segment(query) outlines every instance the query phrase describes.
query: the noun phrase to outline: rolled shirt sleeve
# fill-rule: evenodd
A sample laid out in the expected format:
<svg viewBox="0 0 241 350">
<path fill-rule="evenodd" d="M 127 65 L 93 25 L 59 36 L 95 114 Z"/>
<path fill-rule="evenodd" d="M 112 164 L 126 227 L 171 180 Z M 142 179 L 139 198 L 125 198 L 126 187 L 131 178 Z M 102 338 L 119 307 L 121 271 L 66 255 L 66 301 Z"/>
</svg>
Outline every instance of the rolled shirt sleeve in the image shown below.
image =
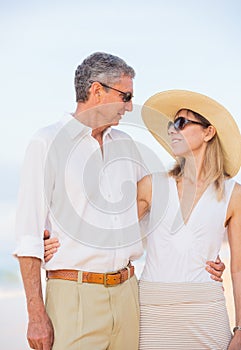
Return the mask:
<svg viewBox="0 0 241 350">
<path fill-rule="evenodd" d="M 48 148 L 46 140 L 35 134 L 26 151 L 24 162 L 22 170 L 18 198 L 18 202 L 16 215 L 15 230 L 17 245 L 14 254 L 16 257 L 25 256 L 37 257 L 43 261 L 44 257 L 43 232 L 46 227 L 46 223 L 48 214 L 48 207 L 46 201 L 46 195 L 45 190 L 46 186 L 45 179 L 45 162 Z M 49 178 L 51 178 L 51 174 L 49 174 Z"/>
</svg>

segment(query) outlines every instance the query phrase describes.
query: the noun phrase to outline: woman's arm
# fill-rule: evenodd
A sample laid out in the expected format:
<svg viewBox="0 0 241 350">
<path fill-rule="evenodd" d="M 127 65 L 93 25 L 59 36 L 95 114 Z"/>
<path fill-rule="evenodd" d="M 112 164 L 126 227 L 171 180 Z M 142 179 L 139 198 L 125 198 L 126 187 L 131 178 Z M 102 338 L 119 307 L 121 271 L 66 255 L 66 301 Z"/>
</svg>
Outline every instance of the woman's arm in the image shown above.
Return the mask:
<svg viewBox="0 0 241 350">
<path fill-rule="evenodd" d="M 54 237 L 55 238 L 50 238 L 50 233 L 48 230 L 44 230 L 44 257 L 45 263 L 52 259 L 52 258 L 57 251 L 60 246 L 60 244 L 58 238 Z"/>
<path fill-rule="evenodd" d="M 231 213 L 228 220 L 228 235 L 230 247 L 231 257 L 231 274 L 233 286 L 233 291 L 235 308 L 236 322 L 236 326 L 241 326 L 241 186 L 238 184 L 236 184 L 231 198 L 228 211 Z M 237 330 L 235 333 L 233 338 L 228 349 L 231 350 L 236 350 L 241 349 L 241 330 Z"/>
<path fill-rule="evenodd" d="M 143 178 L 137 183 L 137 199 L 138 217 L 140 221 L 143 217 L 148 211 L 150 209 L 152 197 L 152 179 L 151 175 L 148 175 Z"/>
</svg>

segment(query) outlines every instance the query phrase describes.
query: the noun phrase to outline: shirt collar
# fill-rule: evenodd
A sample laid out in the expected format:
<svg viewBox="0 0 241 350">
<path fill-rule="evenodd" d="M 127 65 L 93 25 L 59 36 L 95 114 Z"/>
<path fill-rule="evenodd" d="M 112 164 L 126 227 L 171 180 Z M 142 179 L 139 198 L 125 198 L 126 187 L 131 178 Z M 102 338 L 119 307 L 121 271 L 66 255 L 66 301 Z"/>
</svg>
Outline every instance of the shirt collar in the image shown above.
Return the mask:
<svg viewBox="0 0 241 350">
<path fill-rule="evenodd" d="M 63 124 L 68 132 L 71 138 L 73 139 L 79 135 L 80 133 L 84 134 L 88 134 L 91 135 L 92 131 L 93 130 L 89 127 L 83 124 L 75 118 L 74 118 L 72 114 L 66 114 L 61 120 Z M 104 131 L 103 136 L 103 140 L 107 135 L 110 136 L 112 139 L 113 137 L 112 132 L 112 128 L 110 127 L 109 127 Z"/>
<path fill-rule="evenodd" d="M 104 131 L 103 136 L 103 140 L 107 135 L 110 136 L 113 140 L 113 134 L 112 136 L 113 129 L 110 127 L 109 127 Z"/>
<path fill-rule="evenodd" d="M 73 139 L 79 135 L 81 133 L 87 134 L 91 134 L 92 130 L 91 128 L 83 124 L 75 118 L 71 114 L 67 114 L 62 118 L 62 122 L 70 136 Z"/>
</svg>

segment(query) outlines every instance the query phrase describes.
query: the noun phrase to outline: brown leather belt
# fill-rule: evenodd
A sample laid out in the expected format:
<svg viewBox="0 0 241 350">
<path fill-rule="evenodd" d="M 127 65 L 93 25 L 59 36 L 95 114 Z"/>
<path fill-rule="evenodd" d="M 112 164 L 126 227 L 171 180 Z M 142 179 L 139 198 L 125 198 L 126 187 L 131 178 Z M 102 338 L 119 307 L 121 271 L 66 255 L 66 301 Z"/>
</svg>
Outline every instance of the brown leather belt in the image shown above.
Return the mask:
<svg viewBox="0 0 241 350">
<path fill-rule="evenodd" d="M 102 284 L 107 287 L 110 286 L 115 286 L 120 284 L 124 282 L 130 278 L 134 275 L 134 266 L 129 263 L 127 267 L 115 272 L 102 273 L 90 272 L 74 270 L 54 270 L 46 271 L 46 275 L 47 279 L 60 279 L 74 281 L 82 283 L 91 283 Z"/>
</svg>

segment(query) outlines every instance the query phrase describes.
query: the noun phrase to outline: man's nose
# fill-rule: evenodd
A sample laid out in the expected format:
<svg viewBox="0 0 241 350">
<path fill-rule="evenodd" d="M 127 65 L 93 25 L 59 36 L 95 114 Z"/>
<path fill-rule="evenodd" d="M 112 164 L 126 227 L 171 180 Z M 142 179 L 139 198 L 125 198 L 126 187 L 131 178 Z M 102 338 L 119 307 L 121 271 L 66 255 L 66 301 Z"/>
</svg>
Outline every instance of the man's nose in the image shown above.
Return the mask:
<svg viewBox="0 0 241 350">
<path fill-rule="evenodd" d="M 131 112 L 133 109 L 133 104 L 131 99 L 130 101 L 126 102 L 125 103 L 125 111 Z"/>
</svg>

